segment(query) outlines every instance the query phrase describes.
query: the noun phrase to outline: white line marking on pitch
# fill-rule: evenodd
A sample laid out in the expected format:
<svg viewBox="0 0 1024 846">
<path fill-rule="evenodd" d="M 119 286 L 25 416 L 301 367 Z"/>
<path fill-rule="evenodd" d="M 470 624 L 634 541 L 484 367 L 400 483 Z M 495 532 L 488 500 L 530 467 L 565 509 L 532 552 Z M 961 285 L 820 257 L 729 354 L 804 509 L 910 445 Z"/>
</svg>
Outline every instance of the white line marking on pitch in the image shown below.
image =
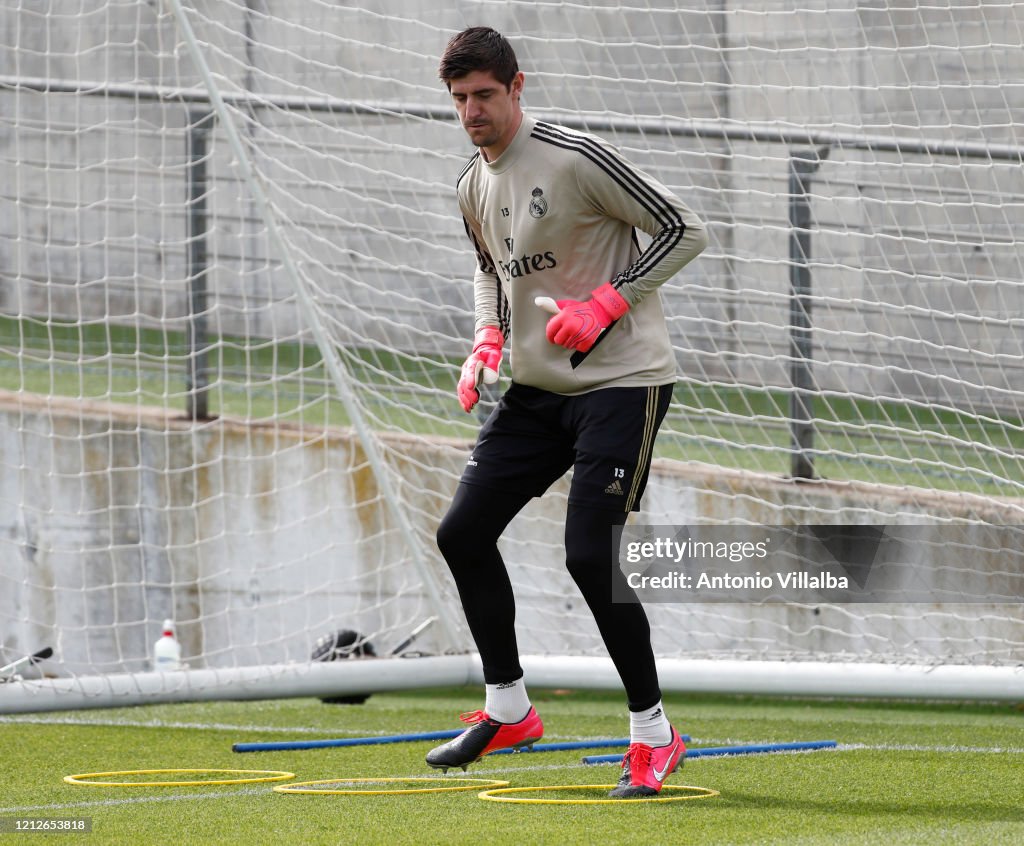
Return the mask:
<svg viewBox="0 0 1024 846">
<path fill-rule="evenodd" d="M 176 794 L 172 795 L 137 797 L 51 804 L 0 808 L 0 813 L 9 814 L 19 814 L 25 812 L 51 811 L 120 806 L 124 805 L 197 799 L 216 799 L 236 797 L 240 795 L 262 793 L 258 788 L 241 788 L 234 791 L 211 792 L 191 794 Z"/>
<path fill-rule="evenodd" d="M 885 751 L 912 751 L 944 753 L 1006 754 L 1024 754 L 1024 747 L 980 747 L 956 745 L 933 746 L 929 745 L 901 744 L 877 744 L 841 743 L 838 748 L 842 751 L 857 751 L 862 750 Z"/>
<path fill-rule="evenodd" d="M 343 728 L 302 726 L 296 727 L 240 725 L 216 723 L 177 722 L 158 720 L 138 720 L 92 719 L 84 717 L 0 716 L 0 724 L 66 725 L 129 728 L 183 729 L 196 730 L 227 731 L 258 733 L 311 734 L 334 737 L 368 737 L 389 736 L 397 732 Z M 584 741 L 596 739 L 592 737 L 548 733 L 545 740 L 574 741 Z M 427 733 L 438 729 L 425 729 L 421 731 L 403 733 Z"/>
<path fill-rule="evenodd" d="M 363 731 L 350 729 L 320 728 L 306 726 L 296 727 L 239 725 L 228 724 L 176 722 L 157 720 L 145 721 L 77 718 L 71 717 L 52 718 L 38 717 L 0 717 L 0 724 L 24 724 L 92 726 L 104 727 L 178 729 L 247 732 L 264 733 L 329 734 L 360 736 L 385 736 L 389 732 L 377 731 Z"/>
</svg>

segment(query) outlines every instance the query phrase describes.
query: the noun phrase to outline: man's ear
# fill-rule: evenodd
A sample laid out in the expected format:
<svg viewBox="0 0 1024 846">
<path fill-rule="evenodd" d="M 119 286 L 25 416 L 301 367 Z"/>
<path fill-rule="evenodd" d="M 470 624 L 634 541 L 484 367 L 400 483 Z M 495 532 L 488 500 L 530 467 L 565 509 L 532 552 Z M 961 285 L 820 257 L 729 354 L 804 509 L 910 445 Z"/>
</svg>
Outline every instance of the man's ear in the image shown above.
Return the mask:
<svg viewBox="0 0 1024 846">
<path fill-rule="evenodd" d="M 522 94 L 524 86 L 525 76 L 523 72 L 519 70 L 512 81 L 510 87 L 510 92 L 517 100 Z"/>
</svg>

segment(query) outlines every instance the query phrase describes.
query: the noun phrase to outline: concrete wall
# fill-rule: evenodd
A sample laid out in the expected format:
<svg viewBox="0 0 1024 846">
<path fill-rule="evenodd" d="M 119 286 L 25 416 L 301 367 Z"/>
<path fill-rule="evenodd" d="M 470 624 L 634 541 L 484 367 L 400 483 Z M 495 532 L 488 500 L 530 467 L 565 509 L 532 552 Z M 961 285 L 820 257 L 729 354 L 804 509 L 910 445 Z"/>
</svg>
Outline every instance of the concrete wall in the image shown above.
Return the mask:
<svg viewBox="0 0 1024 846">
<path fill-rule="evenodd" d="M 51 644 L 63 672 L 143 670 L 163 618 L 177 619 L 186 658 L 196 667 L 219 667 L 306 660 L 317 637 L 341 627 L 373 633 L 379 651 L 387 650 L 432 612 L 397 518 L 355 438 L 346 430 L 321 431 L 220 420 L 198 426 L 140 409 L 0 393 L 0 657 L 13 658 Z M 665 655 L 698 656 L 899 658 L 903 660 L 1009 663 L 1024 661 L 1024 618 L 1020 606 L 746 605 L 650 605 L 656 649 Z M 965 522 L 961 544 L 949 561 L 933 549 L 923 567 L 965 566 L 983 572 L 1018 571 L 1023 551 L 1018 533 L 1024 502 L 855 485 L 795 484 L 753 474 L 657 461 L 639 523 L 682 525 L 711 521 L 753 526 L 793 523 Z M 562 566 L 565 479 L 515 520 L 501 545 L 517 589 L 520 648 L 529 653 L 604 654 L 583 601 Z M 401 513 L 422 545 L 429 574 L 441 586 L 445 608 L 465 648 L 470 644 L 449 576 L 432 540 L 467 453 L 467 443 L 384 437 L 381 442 L 391 468 L 387 482 L 401 499 Z M 978 522 L 1008 527 L 998 543 L 977 543 L 971 534 Z M 429 651 L 438 647 L 434 628 L 416 645 Z"/>
</svg>

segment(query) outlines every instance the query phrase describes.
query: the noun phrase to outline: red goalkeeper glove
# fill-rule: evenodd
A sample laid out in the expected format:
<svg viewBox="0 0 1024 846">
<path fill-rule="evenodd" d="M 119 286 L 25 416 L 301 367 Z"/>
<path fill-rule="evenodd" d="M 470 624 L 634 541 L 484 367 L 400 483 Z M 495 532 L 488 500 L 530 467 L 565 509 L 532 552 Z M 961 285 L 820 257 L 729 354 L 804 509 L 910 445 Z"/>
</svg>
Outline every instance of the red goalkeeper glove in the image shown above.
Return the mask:
<svg viewBox="0 0 1024 846">
<path fill-rule="evenodd" d="M 457 389 L 460 404 L 468 414 L 480 399 L 478 388 L 481 382 L 492 384 L 498 381 L 498 371 L 502 358 L 502 350 L 505 339 L 500 330 L 490 326 L 484 326 L 476 332 L 472 352 L 463 364 Z"/>
<path fill-rule="evenodd" d="M 559 309 L 547 323 L 546 336 L 551 343 L 573 350 L 588 352 L 602 332 L 629 310 L 629 304 L 608 282 L 591 292 L 591 299 L 583 302 L 572 300 L 558 300 L 553 303 Z M 552 311 L 549 298 L 538 298 L 537 304 Z"/>
</svg>

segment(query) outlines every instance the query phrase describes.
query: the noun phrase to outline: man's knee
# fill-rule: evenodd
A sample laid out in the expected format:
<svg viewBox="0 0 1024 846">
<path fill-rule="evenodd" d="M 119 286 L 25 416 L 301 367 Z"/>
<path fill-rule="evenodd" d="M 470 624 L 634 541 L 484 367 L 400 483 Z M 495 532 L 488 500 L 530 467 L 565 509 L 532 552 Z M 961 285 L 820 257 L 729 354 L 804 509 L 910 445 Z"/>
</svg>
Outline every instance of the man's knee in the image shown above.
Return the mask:
<svg viewBox="0 0 1024 846">
<path fill-rule="evenodd" d="M 508 521 L 501 515 L 507 508 L 501 495 L 496 495 L 483 488 L 460 485 L 447 513 L 440 522 L 436 534 L 438 548 L 450 565 L 461 560 L 474 558 L 481 549 L 494 546 Z"/>
<path fill-rule="evenodd" d="M 450 565 L 465 558 L 470 536 L 470 522 L 466 517 L 465 511 L 454 504 L 439 524 L 436 534 L 436 541 L 441 554 Z"/>
<path fill-rule="evenodd" d="M 567 518 L 565 537 L 566 568 L 577 584 L 595 579 L 608 580 L 609 569 L 618 561 L 618 552 L 615 546 L 616 528 L 624 524 L 628 515 L 616 511 L 574 506 L 570 506 Z"/>
</svg>

